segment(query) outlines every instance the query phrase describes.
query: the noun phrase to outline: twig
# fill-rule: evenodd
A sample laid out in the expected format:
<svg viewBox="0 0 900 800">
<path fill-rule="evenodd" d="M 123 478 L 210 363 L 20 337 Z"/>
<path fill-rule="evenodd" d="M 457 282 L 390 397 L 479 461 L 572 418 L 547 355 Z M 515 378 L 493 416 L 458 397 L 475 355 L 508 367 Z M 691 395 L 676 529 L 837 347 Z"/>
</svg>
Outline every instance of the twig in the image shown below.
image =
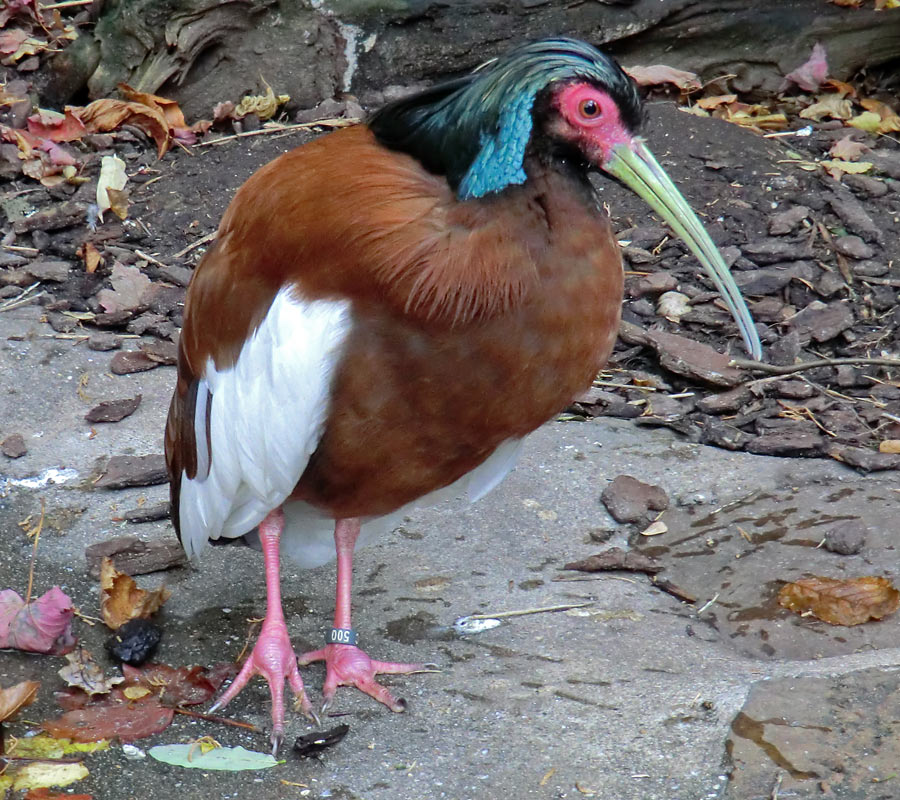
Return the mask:
<svg viewBox="0 0 900 800">
<path fill-rule="evenodd" d="M 36 527 L 26 535 L 33 535 L 33 549 L 30 566 L 25 602 L 25 607 L 29 604 L 32 592 L 36 557 L 40 535 L 43 527 L 45 516 L 45 502 L 43 496 L 41 499 L 41 508 L 40 517 Z"/>
<path fill-rule="evenodd" d="M 23 290 L 15 297 L 0 305 L 0 311 L 5 311 L 10 310 L 28 302 L 30 302 L 40 296 L 40 293 L 31 297 L 25 297 L 41 284 L 37 281 Z"/>
<path fill-rule="evenodd" d="M 17 252 L 29 255 L 38 255 L 40 251 L 36 248 L 29 247 L 23 246 L 7 245 L 3 245 L 3 249 L 13 252 Z"/>
<path fill-rule="evenodd" d="M 784 375 L 822 367 L 849 365 L 869 365 L 893 367 L 900 367 L 900 359 L 890 358 L 848 357 L 844 358 L 823 359 L 804 362 L 791 365 L 775 365 L 748 359 L 733 359 L 729 361 L 728 366 L 741 369 L 765 372 L 775 375 Z"/>
<path fill-rule="evenodd" d="M 63 0 L 65 1 L 46 5 L 42 4 L 39 6 L 40 10 L 49 10 L 63 8 L 91 5 L 95 0 Z"/>
<path fill-rule="evenodd" d="M 698 617 L 703 613 L 716 602 L 718 598 L 720 593 L 717 592 L 711 599 L 696 611 Z"/>
<path fill-rule="evenodd" d="M 900 287 L 900 280 L 894 279 L 871 277 L 860 277 L 860 280 L 864 283 L 868 283 L 887 286 L 896 288 Z"/>
<path fill-rule="evenodd" d="M 487 614 L 477 614 L 469 615 L 465 618 L 472 620 L 498 619 L 539 613 L 563 611 L 573 609 L 581 608 L 593 605 L 593 601 L 574 604 L 567 604 L 510 611 Z"/>
<path fill-rule="evenodd" d="M 204 720 L 242 728 L 255 732 L 259 731 L 258 727 L 250 723 L 231 719 L 215 715 L 192 711 L 175 706 L 174 711 L 187 716 Z"/>
<path fill-rule="evenodd" d="M 211 241 L 216 238 L 218 231 L 217 229 L 189 245 L 178 252 L 171 257 L 173 259 L 177 259 L 182 257 L 193 250 Z"/>
<path fill-rule="evenodd" d="M 256 130 L 243 132 L 196 144 L 195 147 L 202 147 L 216 145 L 229 141 L 240 138 L 278 133 L 297 130 L 306 130 L 318 127 L 339 128 L 348 127 L 359 122 L 358 118 L 328 118 L 310 122 L 287 125 L 272 124 Z"/>
<path fill-rule="evenodd" d="M 159 260 L 152 256 L 138 249 L 134 251 L 138 257 L 148 261 L 149 262 L 161 267 L 167 267 L 168 265 Z"/>
</svg>

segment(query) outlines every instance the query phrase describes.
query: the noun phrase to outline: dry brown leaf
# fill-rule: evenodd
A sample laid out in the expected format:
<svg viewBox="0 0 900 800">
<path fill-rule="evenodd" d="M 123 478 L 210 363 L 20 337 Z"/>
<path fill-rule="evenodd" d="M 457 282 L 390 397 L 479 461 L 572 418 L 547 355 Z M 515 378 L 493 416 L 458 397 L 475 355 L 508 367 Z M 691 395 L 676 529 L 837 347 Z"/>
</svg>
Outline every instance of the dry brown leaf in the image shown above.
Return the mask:
<svg viewBox="0 0 900 800">
<path fill-rule="evenodd" d="M 879 452 L 895 454 L 900 453 L 900 440 L 894 439 L 882 440 L 879 445 Z"/>
<path fill-rule="evenodd" d="M 848 579 L 835 579 L 815 576 L 787 584 L 779 591 L 778 599 L 779 605 L 801 614 L 808 612 L 819 619 L 834 625 L 853 626 L 874 619 L 881 619 L 897 610 L 900 605 L 900 594 L 886 577 L 870 576 Z"/>
<path fill-rule="evenodd" d="M 702 84 L 696 74 L 664 65 L 653 65 L 648 67 L 638 66 L 629 67 L 624 70 L 641 86 L 651 86 L 669 83 L 684 91 L 696 91 L 702 88 Z"/>
<path fill-rule="evenodd" d="M 126 574 L 116 570 L 111 559 L 105 557 L 101 564 L 100 584 L 101 588 L 101 609 L 103 620 L 114 631 L 129 620 L 139 618 L 148 618 L 160 608 L 171 597 L 171 592 L 165 587 L 150 591 L 140 589 L 132 578 Z"/>
<path fill-rule="evenodd" d="M 0 722 L 7 720 L 24 707 L 29 705 L 36 699 L 36 695 L 41 683 L 36 681 L 24 681 L 7 688 L 0 689 Z"/>
<path fill-rule="evenodd" d="M 760 105 L 750 105 L 742 103 L 732 103 L 718 107 L 713 115 L 731 123 L 762 130 L 776 131 L 785 129 L 788 123 L 786 115 L 782 113 L 773 113 L 767 107 Z"/>
<path fill-rule="evenodd" d="M 821 96 L 817 102 L 802 110 L 799 114 L 801 118 L 819 121 L 827 117 L 842 120 L 849 120 L 853 115 L 852 102 L 838 93 L 832 93 Z"/>
<path fill-rule="evenodd" d="M 75 109 L 90 132 L 106 132 L 114 130 L 124 124 L 132 124 L 144 131 L 155 141 L 160 159 L 171 146 L 171 136 L 168 123 L 162 110 L 158 107 L 152 107 L 141 103 L 108 98 L 103 98 L 94 101 L 82 109 Z"/>
<path fill-rule="evenodd" d="M 115 685 L 123 682 L 125 678 L 121 676 L 109 678 L 105 677 L 102 667 L 94 661 L 89 650 L 80 647 L 73 652 L 66 655 L 67 665 L 58 670 L 58 674 L 69 686 L 81 689 L 90 695 L 103 694 L 109 693 Z"/>
<path fill-rule="evenodd" d="M 128 210 L 130 203 L 130 199 L 128 190 L 109 187 L 106 190 L 110 205 L 110 210 L 121 220 L 125 220 L 128 215 Z"/>
<path fill-rule="evenodd" d="M 87 241 L 78 249 L 77 253 L 83 260 L 85 264 L 85 269 L 87 273 L 94 273 L 99 265 L 103 263 L 103 258 L 96 246 L 91 242 Z"/>
<path fill-rule="evenodd" d="M 118 87 L 127 100 L 134 101 L 153 108 L 157 108 L 163 115 L 170 128 L 186 128 L 187 124 L 181 110 L 176 101 L 136 90 L 121 82 Z"/>
<path fill-rule="evenodd" d="M 900 118 L 891 106 L 878 100 L 870 98 L 860 100 L 860 105 L 867 111 L 878 114 L 880 121 L 877 130 L 880 133 L 884 133 L 900 131 Z"/>
<path fill-rule="evenodd" d="M 863 144 L 854 140 L 849 134 L 832 145 L 829 152 L 834 158 L 841 159 L 847 161 L 855 161 L 865 152 L 867 152 L 870 148 Z"/>
<path fill-rule="evenodd" d="M 705 97 L 696 101 L 696 105 L 704 109 L 708 110 L 716 108 L 722 105 L 733 103 L 737 101 L 737 94 L 728 94 L 726 95 L 721 95 Z"/>
<path fill-rule="evenodd" d="M 844 174 L 862 174 L 872 169 L 874 163 L 860 161 L 852 162 L 837 159 L 833 160 L 823 160 L 821 163 L 827 173 L 837 180 L 840 180 Z"/>
<path fill-rule="evenodd" d="M 274 116 L 279 106 L 291 100 L 289 95 L 275 95 L 271 87 L 266 84 L 266 95 L 244 96 L 234 110 L 232 116 L 238 119 L 252 113 L 257 115 L 259 119 L 265 121 Z"/>
</svg>

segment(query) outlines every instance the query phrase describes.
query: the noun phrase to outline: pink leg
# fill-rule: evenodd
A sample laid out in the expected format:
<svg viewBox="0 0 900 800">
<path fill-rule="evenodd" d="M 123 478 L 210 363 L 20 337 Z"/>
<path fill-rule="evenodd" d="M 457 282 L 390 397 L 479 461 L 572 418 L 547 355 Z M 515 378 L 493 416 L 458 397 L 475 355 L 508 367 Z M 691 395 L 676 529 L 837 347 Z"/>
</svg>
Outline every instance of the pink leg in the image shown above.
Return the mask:
<svg viewBox="0 0 900 800">
<path fill-rule="evenodd" d="M 371 659 L 364 651 L 352 644 L 339 644 L 335 643 L 299 656 L 299 665 L 304 666 L 314 662 L 324 660 L 326 664 L 326 678 L 323 688 L 324 704 L 323 711 L 330 705 L 338 686 L 354 686 L 396 712 L 402 712 L 407 704 L 401 699 L 395 699 L 387 689 L 375 681 L 375 675 L 391 673 L 395 674 L 428 671 L 426 665 L 375 661 Z M 337 554 L 337 578 L 334 629 L 351 632 L 351 607 L 352 561 L 355 543 L 360 531 L 360 521 L 356 519 L 341 519 L 336 522 L 334 535 Z"/>
<path fill-rule="evenodd" d="M 305 692 L 285 622 L 281 601 L 280 586 L 279 541 L 284 525 L 284 513 L 279 507 L 267 515 L 258 528 L 264 556 L 267 594 L 267 608 L 260 635 L 250 655 L 245 661 L 238 675 L 211 708 L 211 712 L 224 707 L 239 693 L 254 675 L 261 675 L 268 682 L 272 699 L 272 733 L 273 753 L 277 750 L 284 736 L 284 681 L 288 681 L 295 696 L 295 708 L 300 708 L 309 718 L 314 719 L 310 704 Z"/>
</svg>

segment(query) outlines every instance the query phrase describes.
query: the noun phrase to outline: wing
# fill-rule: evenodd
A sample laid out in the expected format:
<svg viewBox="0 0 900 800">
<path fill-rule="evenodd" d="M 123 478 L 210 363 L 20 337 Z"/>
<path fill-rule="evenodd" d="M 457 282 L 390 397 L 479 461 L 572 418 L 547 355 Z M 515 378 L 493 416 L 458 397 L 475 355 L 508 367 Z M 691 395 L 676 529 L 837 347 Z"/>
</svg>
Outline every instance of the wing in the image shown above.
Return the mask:
<svg viewBox="0 0 900 800">
<path fill-rule="evenodd" d="M 289 288 L 277 292 L 263 319 L 245 342 L 233 364 L 219 369 L 211 357 L 195 376 L 182 367 L 180 378 L 190 379 L 181 397 L 176 393 L 168 425 L 167 454 L 172 475 L 172 509 L 182 543 L 189 556 L 201 549 L 209 539 L 240 536 L 255 527 L 271 509 L 280 506 L 294 488 L 321 436 L 328 405 L 330 385 L 350 323 L 348 303 L 336 301 L 306 301 L 296 298 Z"/>
</svg>

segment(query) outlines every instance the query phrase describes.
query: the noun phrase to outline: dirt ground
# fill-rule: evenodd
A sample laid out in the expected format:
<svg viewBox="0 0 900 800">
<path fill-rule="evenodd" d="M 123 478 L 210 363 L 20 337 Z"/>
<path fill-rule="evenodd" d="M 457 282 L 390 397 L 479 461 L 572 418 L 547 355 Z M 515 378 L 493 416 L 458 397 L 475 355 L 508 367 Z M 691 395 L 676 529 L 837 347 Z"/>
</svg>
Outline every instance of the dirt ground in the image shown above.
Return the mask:
<svg viewBox="0 0 900 800">
<path fill-rule="evenodd" d="M 730 386 L 710 386 L 689 369 L 662 367 L 657 351 L 630 336 L 592 394 L 540 432 L 517 473 L 483 505 L 425 511 L 360 559 L 357 620 L 377 658 L 437 658 L 445 672 L 390 681 L 412 703 L 411 713 L 399 718 L 348 691 L 339 703 L 352 734 L 317 761 L 289 759 L 280 772 L 199 775 L 114 749 L 89 759 L 92 778 L 71 788 L 101 798 L 158 797 L 160 785 L 185 797 L 383 798 L 448 797 L 788 798 L 796 797 L 889 798 L 896 758 L 897 619 L 842 629 L 791 614 L 774 603 L 780 585 L 807 574 L 882 575 L 896 579 L 893 470 L 865 478 L 838 461 L 880 470 L 898 466 L 876 443 L 900 437 L 900 388 L 891 369 L 871 364 L 829 365 L 787 376 L 743 370 Z M 137 132 L 89 143 L 88 160 L 113 150 L 126 159 L 132 180 L 129 220 L 24 231 L 3 242 L 39 252 L 3 251 L 4 304 L 15 300 L 41 273 L 26 272 L 41 262 L 67 262 L 62 280 L 42 279 L 36 299 L 3 312 L 0 356 L 9 379 L 0 402 L 0 440 L 19 432 L 28 452 L 17 460 L 0 455 L 0 586 L 24 587 L 30 546 L 17 524 L 44 498 L 59 520 L 38 551 L 37 583 L 62 585 L 85 613 L 96 614 L 98 588 L 82 566 L 85 545 L 129 531 L 149 540 L 172 535 L 165 519 L 136 526 L 111 521 L 124 510 L 165 501 L 165 487 L 89 490 L 111 455 L 161 453 L 161 425 L 175 373 L 170 366 L 110 375 L 111 353 L 87 349 L 85 336 L 113 332 L 127 352 L 176 337 L 183 286 L 203 247 L 175 256 L 213 232 L 233 192 L 257 167 L 315 134 L 304 132 L 252 136 L 169 154 L 161 161 Z M 859 137 L 877 149 L 882 171 L 842 183 L 797 165 L 820 157 L 845 131 L 817 125 L 811 136 L 765 138 L 736 126 L 654 104 L 646 128 L 651 147 L 724 249 L 751 301 L 771 362 L 891 356 L 897 351 L 896 292 L 900 279 L 900 149 L 894 139 Z M 630 194 L 601 178 L 601 194 L 625 247 L 628 288 L 625 323 L 682 333 L 743 359 L 733 325 L 698 274 L 699 268 Z M 198 573 L 182 567 L 141 580 L 146 586 L 165 581 L 175 594 L 163 616 L 161 660 L 171 664 L 212 663 L 236 656 L 263 601 L 260 563 L 248 551 L 219 548 Z M 560 582 L 562 564 L 604 549 L 606 536 L 660 560 L 664 576 L 699 598 L 692 606 L 648 587 L 642 576 L 620 575 L 598 583 Z M 669 534 L 649 539 L 609 518 L 597 497 L 608 481 L 622 472 L 664 486 L 670 497 Z M 286 568 L 286 612 L 296 647 L 314 647 L 331 612 L 329 566 L 305 575 Z M 115 262 L 137 266 L 157 289 L 150 304 L 116 319 L 102 316 L 96 292 L 108 287 Z M 90 200 L 91 186 L 47 190 L 19 177 L 0 197 L 9 225 L 73 200 Z M 585 616 L 537 614 L 476 636 L 458 636 L 451 625 L 462 614 L 565 603 L 597 603 Z M 208 735 L 259 751 L 267 737 L 180 717 L 165 733 L 136 743 L 141 748 Z M 28 677 L 58 687 L 60 659 L 6 652 L 1 655 L 3 685 Z M 96 402 L 138 394 L 143 398 L 134 416 L 91 432 L 82 415 Z M 840 555 L 819 546 L 825 534 L 847 521 L 860 522 L 864 545 L 855 554 Z M 236 699 L 228 715 L 266 726 L 267 692 L 258 685 Z M 657 313 L 661 288 L 677 289 L 693 300 L 678 326 Z M 77 470 L 72 484 L 36 489 L 7 482 L 38 475 L 50 466 Z M 85 275 L 75 250 L 88 239 L 108 258 L 93 276 Z M 22 717 L 40 721 L 59 713 L 48 691 Z M 79 623 L 77 633 L 95 654 L 103 653 L 103 629 Z M 786 233 L 772 233 L 775 216 L 804 206 Z M 302 720 L 291 718 L 290 735 L 309 732 Z M 315 694 L 322 671 L 303 673 Z M 27 720 L 9 727 L 17 737 L 31 729 Z"/>
</svg>

